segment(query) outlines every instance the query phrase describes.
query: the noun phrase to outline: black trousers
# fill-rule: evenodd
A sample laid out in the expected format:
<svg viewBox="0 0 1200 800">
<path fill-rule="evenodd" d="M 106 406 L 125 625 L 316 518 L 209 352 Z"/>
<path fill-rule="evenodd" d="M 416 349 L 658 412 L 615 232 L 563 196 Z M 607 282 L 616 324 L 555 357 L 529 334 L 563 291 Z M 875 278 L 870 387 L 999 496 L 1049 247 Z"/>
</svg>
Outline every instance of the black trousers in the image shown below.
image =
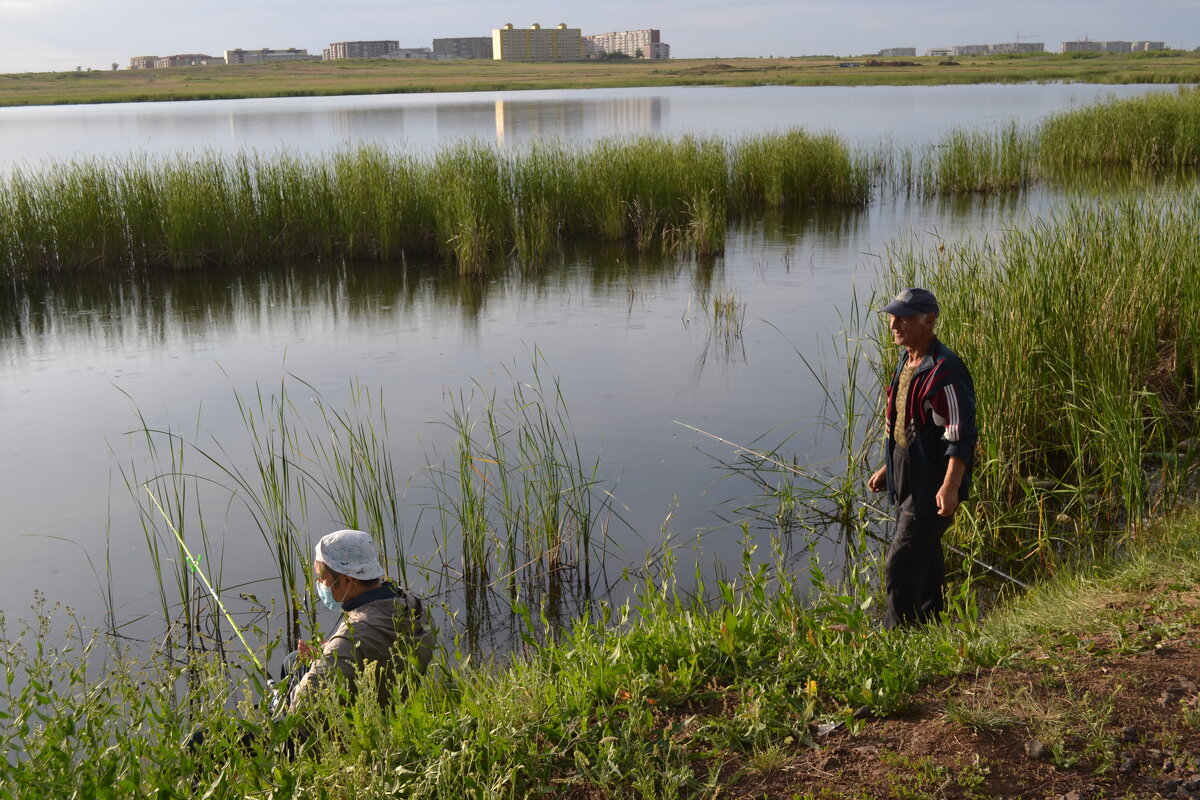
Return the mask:
<svg viewBox="0 0 1200 800">
<path fill-rule="evenodd" d="M 896 446 L 891 465 L 897 504 L 896 526 L 885 564 L 884 577 L 887 606 L 884 627 L 891 628 L 917 625 L 936 619 L 944 608 L 943 588 L 945 569 L 941 538 L 953 519 L 937 516 L 919 518 L 915 516 L 908 478 L 908 449 Z"/>
</svg>

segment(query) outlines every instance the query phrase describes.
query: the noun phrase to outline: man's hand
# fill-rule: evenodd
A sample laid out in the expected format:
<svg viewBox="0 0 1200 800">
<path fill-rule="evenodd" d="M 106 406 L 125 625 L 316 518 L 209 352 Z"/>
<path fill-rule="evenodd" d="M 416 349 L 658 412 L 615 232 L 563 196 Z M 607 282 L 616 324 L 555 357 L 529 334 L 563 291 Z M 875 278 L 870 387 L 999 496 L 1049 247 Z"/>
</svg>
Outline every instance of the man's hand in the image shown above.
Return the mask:
<svg viewBox="0 0 1200 800">
<path fill-rule="evenodd" d="M 947 470 L 944 481 L 937 493 L 935 499 L 938 510 L 938 515 L 944 517 L 952 517 L 959 506 L 958 496 L 966 466 L 965 462 L 957 457 L 951 456 L 948 461 Z"/>
<path fill-rule="evenodd" d="M 875 494 L 886 490 L 886 466 L 880 468 L 869 477 L 867 484 L 868 489 Z"/>
<path fill-rule="evenodd" d="M 938 510 L 938 515 L 944 517 L 952 517 L 959 505 L 958 494 L 958 487 L 950 488 L 944 483 L 935 497 Z"/>
</svg>

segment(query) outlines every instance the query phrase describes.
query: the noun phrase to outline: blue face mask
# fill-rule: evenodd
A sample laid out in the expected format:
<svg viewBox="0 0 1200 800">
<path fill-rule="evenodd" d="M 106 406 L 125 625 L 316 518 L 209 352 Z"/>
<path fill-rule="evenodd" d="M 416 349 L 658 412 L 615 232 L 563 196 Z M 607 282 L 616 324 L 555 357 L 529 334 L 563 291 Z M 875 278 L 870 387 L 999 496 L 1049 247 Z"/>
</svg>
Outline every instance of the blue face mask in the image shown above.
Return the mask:
<svg viewBox="0 0 1200 800">
<path fill-rule="evenodd" d="M 317 594 L 325 607 L 332 611 L 342 611 L 342 604 L 334 599 L 332 587 L 318 580 L 315 581 Z M 335 580 L 335 586 L 337 581 Z"/>
</svg>

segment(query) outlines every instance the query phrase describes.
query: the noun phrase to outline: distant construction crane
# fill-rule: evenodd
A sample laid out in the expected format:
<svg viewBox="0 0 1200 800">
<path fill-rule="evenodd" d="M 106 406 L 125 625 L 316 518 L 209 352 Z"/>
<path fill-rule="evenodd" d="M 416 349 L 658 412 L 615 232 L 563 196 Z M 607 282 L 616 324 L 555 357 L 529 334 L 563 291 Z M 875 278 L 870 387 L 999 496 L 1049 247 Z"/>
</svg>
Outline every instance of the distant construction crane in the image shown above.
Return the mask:
<svg viewBox="0 0 1200 800">
<path fill-rule="evenodd" d="M 1023 39 L 1030 39 L 1037 38 L 1041 34 L 1029 34 L 1021 35 L 1019 29 L 1014 38 L 1014 42 L 1019 43 Z"/>
</svg>

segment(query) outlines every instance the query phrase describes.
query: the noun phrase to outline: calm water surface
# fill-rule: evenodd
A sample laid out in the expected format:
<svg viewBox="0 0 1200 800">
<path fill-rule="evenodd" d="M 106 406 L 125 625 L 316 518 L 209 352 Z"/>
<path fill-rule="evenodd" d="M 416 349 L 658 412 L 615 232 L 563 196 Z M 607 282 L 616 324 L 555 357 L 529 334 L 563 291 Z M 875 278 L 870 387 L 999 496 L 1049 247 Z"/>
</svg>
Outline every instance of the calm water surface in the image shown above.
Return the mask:
<svg viewBox="0 0 1200 800">
<path fill-rule="evenodd" d="M 451 445 L 445 422 L 452 399 L 476 385 L 505 394 L 514 377 L 527 380 L 535 350 L 559 380 L 584 457 L 597 458 L 631 529 L 616 531 L 609 573 L 640 564 L 667 539 L 692 547 L 706 572 L 736 565 L 739 551 L 735 509 L 756 493 L 749 481 L 729 477 L 710 455 L 731 455 L 673 423 L 676 419 L 739 442 L 781 442 L 804 462 L 834 455 L 822 438 L 822 393 L 797 354 L 841 376 L 833 339 L 853 305 L 866 306 L 888 244 L 903 235 L 934 246 L 940 237 L 986 236 L 1057 202 L 1051 193 L 1011 199 L 921 203 L 886 197 L 861 209 L 812 212 L 741 222 L 732 230 L 725 256 L 711 265 L 642 256 L 627 250 L 570 246 L 559 263 L 530 275 L 463 282 L 435 265 L 274 265 L 252 274 L 219 271 L 150 277 L 112 276 L 3 291 L 0 300 L 0 503 L 6 512 L 0 529 L 2 610 L 19 614 L 39 588 L 55 600 L 101 614 L 110 571 L 120 619 L 156 614 L 157 596 L 142 528 L 124 476 L 149 469 L 140 425 L 171 429 L 246 466 L 246 434 L 234 397 L 274 392 L 289 375 L 308 383 L 335 409 L 347 404 L 351 379 L 383 393 L 393 458 L 410 494 L 401 527 L 411 559 L 442 564 L 435 519 L 421 510 L 427 464 Z M 355 140 L 382 140 L 431 147 L 466 136 L 494 136 L 505 144 L 550 136 L 576 139 L 620 133 L 740 133 L 799 124 L 829 128 L 854 139 L 930 136 L 952 124 L 1029 119 L 1105 95 L 1145 91 L 1140 87 L 1024 86 L 842 89 L 700 89 L 343 98 L 0 110 L 0 151 L 9 163 L 143 150 L 166 152 L 197 147 L 322 150 Z M 204 514 L 217 548 L 204 563 L 226 585 L 270 593 L 274 564 L 260 535 L 215 492 Z M 698 301 L 715 291 L 733 292 L 746 309 L 744 336 L 732 349 L 715 340 Z M 308 525 L 314 539 L 342 524 L 314 507 Z M 292 383 L 292 399 L 309 415 L 311 390 Z"/>
<path fill-rule="evenodd" d="M 687 133 L 726 136 L 795 126 L 834 131 L 854 143 L 933 140 L 954 127 L 1034 121 L 1056 111 L 1108 97 L 1121 97 L 1168 90 L 1164 87 L 1053 84 L 913 87 L 788 87 L 571 90 L 271 99 L 46 107 L 0 108 L 0 169 L 92 155 L 123 156 L 133 152 L 168 154 L 183 150 L 324 152 L 350 143 L 379 141 L 421 149 L 435 148 L 451 140 L 474 138 L 509 145 L 550 138 L 573 141 L 633 134 L 682 135 Z"/>
</svg>

